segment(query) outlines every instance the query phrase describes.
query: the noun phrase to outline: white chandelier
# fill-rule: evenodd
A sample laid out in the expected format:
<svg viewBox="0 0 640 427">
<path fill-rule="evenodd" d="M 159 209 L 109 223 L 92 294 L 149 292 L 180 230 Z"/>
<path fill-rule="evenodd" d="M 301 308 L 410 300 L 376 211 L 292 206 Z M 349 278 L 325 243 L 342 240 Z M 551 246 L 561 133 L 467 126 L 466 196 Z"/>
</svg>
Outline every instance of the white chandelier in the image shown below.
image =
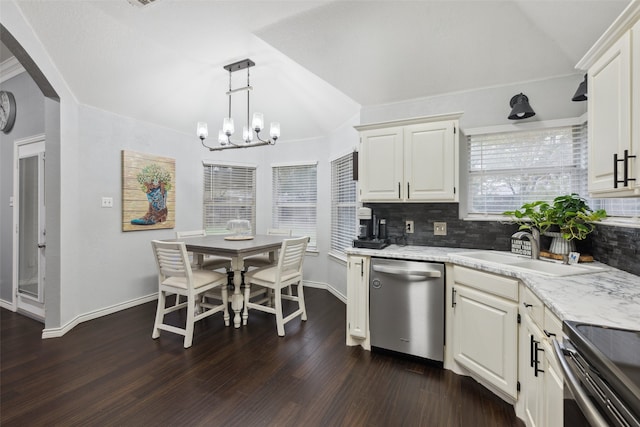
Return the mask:
<svg viewBox="0 0 640 427">
<path fill-rule="evenodd" d="M 264 140 L 260 138 L 260 133 L 264 127 L 264 117 L 262 113 L 257 112 L 253 114 L 253 119 L 249 128 L 250 106 L 250 93 L 253 88 L 250 84 L 250 78 L 249 69 L 256 64 L 250 59 L 246 59 L 224 66 L 224 69 L 229 72 L 229 91 L 227 92 L 229 107 L 228 116 L 223 119 L 223 128 L 219 130 L 218 137 L 219 146 L 213 147 L 207 145 L 203 142 L 208 136 L 208 130 L 207 123 L 203 122 L 197 122 L 197 135 L 200 139 L 203 146 L 207 148 L 211 151 L 218 151 L 227 149 L 244 148 L 266 145 L 274 145 L 280 135 L 280 123 L 274 121 L 270 125 L 270 135 L 271 139 Z M 233 142 L 230 137 L 235 133 L 234 121 L 231 115 L 231 95 L 243 91 L 247 92 L 247 123 L 243 128 L 242 143 Z M 232 73 L 243 69 L 247 69 L 247 86 L 234 89 L 232 89 L 231 77 Z M 257 141 L 253 142 L 253 135 L 254 131 Z"/>
</svg>

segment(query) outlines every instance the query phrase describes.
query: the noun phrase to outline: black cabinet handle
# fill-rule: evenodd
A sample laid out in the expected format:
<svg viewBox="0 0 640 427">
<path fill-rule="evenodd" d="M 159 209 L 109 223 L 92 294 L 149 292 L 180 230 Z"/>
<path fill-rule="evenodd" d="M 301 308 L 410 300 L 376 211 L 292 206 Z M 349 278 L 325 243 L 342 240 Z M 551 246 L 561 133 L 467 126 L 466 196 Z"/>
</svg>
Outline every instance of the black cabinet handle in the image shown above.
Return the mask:
<svg viewBox="0 0 640 427">
<path fill-rule="evenodd" d="M 622 184 L 624 187 L 628 187 L 630 181 L 636 181 L 636 178 L 629 178 L 629 159 L 636 158 L 636 155 L 629 155 L 629 150 L 624 150 L 624 159 L 618 159 L 617 153 L 614 153 L 614 168 L 613 172 L 614 180 L 614 188 L 618 188 L 618 184 Z M 623 162 L 623 179 L 621 180 L 618 179 L 618 162 Z"/>
<path fill-rule="evenodd" d="M 407 199 L 410 199 L 410 184 L 411 183 L 407 182 Z"/>
<path fill-rule="evenodd" d="M 401 184 L 402 183 L 398 182 L 398 197 L 400 200 L 401 196 Z"/>
<path fill-rule="evenodd" d="M 455 288 L 452 288 L 452 308 L 455 308 L 456 304 L 456 292 Z"/>
<path fill-rule="evenodd" d="M 533 335 L 530 335 L 530 367 L 534 367 L 534 361 L 535 357 L 534 344 L 535 341 Z"/>
<path fill-rule="evenodd" d="M 555 337 L 557 335 L 554 333 L 552 333 L 548 331 L 545 328 L 543 331 L 547 337 L 553 337 L 551 336 Z"/>
<path fill-rule="evenodd" d="M 613 180 L 614 188 L 618 188 L 618 183 L 622 181 L 618 181 L 618 154 L 614 152 L 613 156 L 614 160 L 613 165 Z"/>
<path fill-rule="evenodd" d="M 531 307 L 534 305 L 524 302 L 523 303 L 523 304 L 525 308 Z"/>
<path fill-rule="evenodd" d="M 538 352 L 540 351 L 544 352 L 544 349 L 538 347 L 539 341 L 533 340 L 534 345 L 535 361 L 534 372 L 534 376 L 538 378 L 538 373 L 544 373 L 544 370 L 538 369 L 539 364 L 540 362 L 538 358 Z"/>
</svg>

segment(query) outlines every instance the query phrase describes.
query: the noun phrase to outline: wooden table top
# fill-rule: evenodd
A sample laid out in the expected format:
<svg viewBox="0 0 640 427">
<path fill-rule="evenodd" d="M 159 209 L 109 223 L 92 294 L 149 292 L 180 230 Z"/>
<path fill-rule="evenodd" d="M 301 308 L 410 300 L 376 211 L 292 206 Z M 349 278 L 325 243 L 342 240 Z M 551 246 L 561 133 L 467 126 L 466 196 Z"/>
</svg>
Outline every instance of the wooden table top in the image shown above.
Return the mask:
<svg viewBox="0 0 640 427">
<path fill-rule="evenodd" d="M 205 236 L 188 237 L 177 239 L 170 239 L 166 241 L 177 241 L 184 242 L 188 251 L 206 254 L 225 256 L 244 256 L 272 251 L 280 248 L 284 239 L 289 238 L 288 236 L 266 235 L 255 235 L 253 239 L 247 240 L 225 240 L 226 235 L 209 235 Z"/>
</svg>

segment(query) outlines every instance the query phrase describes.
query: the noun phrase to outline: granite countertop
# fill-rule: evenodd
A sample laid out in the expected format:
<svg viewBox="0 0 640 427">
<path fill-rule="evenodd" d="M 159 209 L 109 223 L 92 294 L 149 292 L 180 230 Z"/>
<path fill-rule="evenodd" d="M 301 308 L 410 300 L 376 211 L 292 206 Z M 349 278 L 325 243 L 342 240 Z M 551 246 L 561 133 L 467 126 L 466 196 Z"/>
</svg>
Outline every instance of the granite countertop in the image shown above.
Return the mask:
<svg viewBox="0 0 640 427">
<path fill-rule="evenodd" d="M 516 270 L 504 265 L 461 257 L 455 253 L 475 251 L 471 249 L 440 247 L 391 245 L 381 250 L 349 248 L 346 253 L 356 255 L 451 263 L 520 279 L 537 296 L 548 306 L 559 319 L 577 321 L 627 329 L 640 330 L 640 277 L 611 267 L 602 272 L 560 277 L 556 277 Z M 598 262 L 593 265 L 603 265 Z"/>
</svg>

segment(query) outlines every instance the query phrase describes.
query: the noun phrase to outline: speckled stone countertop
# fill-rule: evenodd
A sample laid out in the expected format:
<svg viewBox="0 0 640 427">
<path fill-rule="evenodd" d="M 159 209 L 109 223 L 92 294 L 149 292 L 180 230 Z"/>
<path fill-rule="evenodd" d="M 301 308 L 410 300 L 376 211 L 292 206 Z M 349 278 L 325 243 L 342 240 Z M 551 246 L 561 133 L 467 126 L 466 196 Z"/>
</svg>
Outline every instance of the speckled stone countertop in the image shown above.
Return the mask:
<svg viewBox="0 0 640 427">
<path fill-rule="evenodd" d="M 470 249 L 439 247 L 391 245 L 381 250 L 351 248 L 347 250 L 348 254 L 424 261 L 447 262 L 489 272 L 518 278 L 530 289 L 562 320 L 570 320 L 609 326 L 640 330 L 640 277 L 611 267 L 603 272 L 557 277 L 517 270 L 505 264 L 499 264 L 456 256 L 457 253 L 475 251 Z M 592 263 L 601 266 L 604 264 Z"/>
</svg>

